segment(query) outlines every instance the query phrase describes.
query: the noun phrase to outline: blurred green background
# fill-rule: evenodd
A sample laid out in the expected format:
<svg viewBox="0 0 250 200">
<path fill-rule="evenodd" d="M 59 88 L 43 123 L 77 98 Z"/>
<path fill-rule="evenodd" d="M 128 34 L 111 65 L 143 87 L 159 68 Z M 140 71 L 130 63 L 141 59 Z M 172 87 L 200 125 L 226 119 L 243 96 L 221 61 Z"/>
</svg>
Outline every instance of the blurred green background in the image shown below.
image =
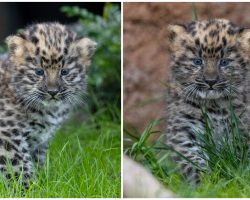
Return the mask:
<svg viewBox="0 0 250 200">
<path fill-rule="evenodd" d="M 106 3 L 104 7 L 102 16 L 96 15 L 91 13 L 85 9 L 81 9 L 78 7 L 74 7 L 64 6 L 61 10 L 69 17 L 79 17 L 79 20 L 77 24 L 72 25 L 72 29 L 77 32 L 81 36 L 87 36 L 94 39 L 98 43 L 98 47 L 91 67 L 89 73 L 89 91 L 91 99 L 90 103 L 91 108 L 94 112 L 100 107 L 110 105 L 114 105 L 120 108 L 121 98 L 120 92 L 121 90 L 121 82 L 120 84 L 121 76 L 121 55 L 120 57 L 121 49 L 121 41 L 120 34 L 121 36 L 120 19 L 121 21 L 120 8 L 116 5 L 110 3 Z"/>
</svg>

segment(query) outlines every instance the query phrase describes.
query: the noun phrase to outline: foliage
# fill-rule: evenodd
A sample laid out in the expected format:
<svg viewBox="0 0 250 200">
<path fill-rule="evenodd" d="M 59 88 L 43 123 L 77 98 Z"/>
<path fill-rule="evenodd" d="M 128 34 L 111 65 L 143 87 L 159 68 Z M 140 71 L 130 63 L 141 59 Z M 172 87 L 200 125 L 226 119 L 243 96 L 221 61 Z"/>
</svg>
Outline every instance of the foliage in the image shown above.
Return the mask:
<svg viewBox="0 0 250 200">
<path fill-rule="evenodd" d="M 166 169 L 165 171 L 162 166 L 160 161 L 158 159 L 153 145 L 149 145 L 147 141 L 149 139 L 150 135 L 159 132 L 157 131 L 152 131 L 153 127 L 158 123 L 157 121 L 153 121 L 147 126 L 140 137 L 135 136 L 135 135 L 130 133 L 129 130 L 125 130 L 125 133 L 129 136 L 135 140 L 136 140 L 131 147 L 126 149 L 126 153 L 132 158 L 141 162 L 148 167 L 149 167 L 153 174 L 154 174 L 159 178 L 163 180 L 167 177 Z"/>
<path fill-rule="evenodd" d="M 95 15 L 91 13 L 85 9 L 81 9 L 78 7 L 70 7 L 66 6 L 61 9 L 68 17 L 79 17 L 79 22 L 71 27 L 81 36 L 87 36 L 95 40 L 98 44 L 97 50 L 95 55 L 93 59 L 93 62 L 89 70 L 89 88 L 91 108 L 95 111 L 100 105 L 104 106 L 108 104 L 115 104 L 120 108 L 121 76 L 121 37 L 120 39 L 121 31 L 121 19 L 120 10 L 118 6 L 110 3 L 106 3 L 104 9 L 102 16 Z"/>
</svg>

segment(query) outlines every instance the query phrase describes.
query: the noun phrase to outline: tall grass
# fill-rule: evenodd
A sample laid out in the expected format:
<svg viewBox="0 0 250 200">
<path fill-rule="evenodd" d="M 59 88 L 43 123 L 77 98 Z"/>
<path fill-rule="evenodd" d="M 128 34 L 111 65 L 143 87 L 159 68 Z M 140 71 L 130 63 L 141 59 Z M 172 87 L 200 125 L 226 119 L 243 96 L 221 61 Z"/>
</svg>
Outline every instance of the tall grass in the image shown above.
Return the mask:
<svg viewBox="0 0 250 200">
<path fill-rule="evenodd" d="M 240 175 L 240 176 L 244 175 L 249 165 L 249 147 L 247 143 L 247 139 L 245 136 L 244 130 L 239 128 L 243 126 L 240 120 L 234 111 L 231 103 L 229 103 L 229 110 L 230 112 L 228 121 L 224 121 L 225 130 L 223 134 L 215 136 L 217 134 L 213 128 L 213 122 L 207 112 L 205 108 L 202 109 L 202 113 L 205 124 L 205 128 L 204 133 L 199 131 L 196 133 L 198 141 L 197 144 L 202 149 L 201 154 L 202 158 L 207 161 L 210 170 L 215 171 L 220 171 L 221 178 L 222 177 L 230 179 Z"/>
</svg>

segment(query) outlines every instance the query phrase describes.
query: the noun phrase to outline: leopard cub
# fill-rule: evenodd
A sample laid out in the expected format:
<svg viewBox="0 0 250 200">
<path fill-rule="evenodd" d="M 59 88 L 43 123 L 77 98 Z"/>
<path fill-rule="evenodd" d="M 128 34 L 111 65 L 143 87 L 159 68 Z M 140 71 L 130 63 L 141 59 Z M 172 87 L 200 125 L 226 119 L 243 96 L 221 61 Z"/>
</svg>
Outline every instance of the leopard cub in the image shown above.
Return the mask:
<svg viewBox="0 0 250 200">
<path fill-rule="evenodd" d="M 228 20 L 220 19 L 212 20 L 194 21 L 185 25 L 172 25 L 168 26 L 171 57 L 171 87 L 168 98 L 167 119 L 167 128 L 164 139 L 165 143 L 193 162 L 189 162 L 183 158 L 174 155 L 174 160 L 178 162 L 184 175 L 192 182 L 199 182 L 201 179 L 201 169 L 208 170 L 207 162 L 201 155 L 202 150 L 197 139 L 197 133 L 204 133 L 205 125 L 205 121 L 202 112 L 202 107 L 206 108 L 208 115 L 212 122 L 213 136 L 215 141 L 219 140 L 224 133 L 226 128 L 225 124 L 229 123 L 229 96 L 232 100 L 232 105 L 234 110 L 238 116 L 243 113 L 241 119 L 247 127 L 239 127 L 250 130 L 249 124 L 248 97 L 248 86 L 249 67 L 248 58 L 250 47 L 249 43 L 250 39 L 250 30 L 239 28 Z M 197 169 L 193 164 L 199 165 Z"/>
<path fill-rule="evenodd" d="M 43 165 L 45 161 L 47 148 L 49 139 L 53 137 L 58 127 L 67 119 L 72 108 L 81 103 L 83 95 L 86 91 L 86 69 L 90 64 L 90 60 L 96 47 L 96 43 L 88 38 L 77 38 L 75 33 L 67 29 L 65 26 L 58 23 L 43 23 L 31 25 L 18 34 L 8 37 L 6 41 L 8 48 L 8 55 L 0 63 L 0 166 L 0 170 L 7 178 L 11 176 L 7 171 L 7 163 L 10 162 L 16 177 L 23 173 L 23 183 L 27 188 L 29 179 L 35 176 L 34 169 L 35 162 L 39 165 Z"/>
</svg>

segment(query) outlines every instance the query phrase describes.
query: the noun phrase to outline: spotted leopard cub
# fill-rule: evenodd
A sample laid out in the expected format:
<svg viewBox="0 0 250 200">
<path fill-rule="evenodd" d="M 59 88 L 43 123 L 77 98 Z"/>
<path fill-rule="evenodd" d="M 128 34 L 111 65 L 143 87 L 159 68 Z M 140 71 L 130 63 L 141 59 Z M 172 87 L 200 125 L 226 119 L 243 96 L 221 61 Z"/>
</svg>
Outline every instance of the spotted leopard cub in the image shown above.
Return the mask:
<svg viewBox="0 0 250 200">
<path fill-rule="evenodd" d="M 82 97 L 86 91 L 86 69 L 90 64 L 90 60 L 96 47 L 96 43 L 88 38 L 77 38 L 75 34 L 62 25 L 57 23 L 43 23 L 30 26 L 20 33 L 16 35 L 8 37 L 6 41 L 9 51 L 8 57 L 1 62 L 0 71 L 0 170 L 10 177 L 6 169 L 7 162 L 11 163 L 16 176 L 19 176 L 22 172 L 24 179 L 24 185 L 28 186 L 28 180 L 34 176 L 34 168 L 35 162 L 42 166 L 44 163 L 49 139 L 53 137 L 57 128 L 67 119 L 73 107 L 82 102 Z"/>
<path fill-rule="evenodd" d="M 205 123 L 201 108 L 205 107 L 212 122 L 213 136 L 215 141 L 218 141 L 225 132 L 226 126 L 229 120 L 229 96 L 231 96 L 234 110 L 238 116 L 243 113 L 242 120 L 248 127 L 241 127 L 250 130 L 249 123 L 249 111 L 243 112 L 248 108 L 246 84 L 248 85 L 249 68 L 247 58 L 247 51 L 249 55 L 250 30 L 239 28 L 227 20 L 221 19 L 204 21 L 195 21 L 185 25 L 171 25 L 168 27 L 170 44 L 171 60 L 171 80 L 172 86 L 170 90 L 168 98 L 167 119 L 167 128 L 164 142 L 182 154 L 202 169 L 207 170 L 208 166 L 206 162 L 201 155 L 202 150 L 197 139 L 197 134 L 204 132 Z M 189 181 L 198 183 L 201 179 L 201 170 L 197 168 L 185 159 L 174 156 L 175 161 L 179 163 L 182 171 Z"/>
</svg>

